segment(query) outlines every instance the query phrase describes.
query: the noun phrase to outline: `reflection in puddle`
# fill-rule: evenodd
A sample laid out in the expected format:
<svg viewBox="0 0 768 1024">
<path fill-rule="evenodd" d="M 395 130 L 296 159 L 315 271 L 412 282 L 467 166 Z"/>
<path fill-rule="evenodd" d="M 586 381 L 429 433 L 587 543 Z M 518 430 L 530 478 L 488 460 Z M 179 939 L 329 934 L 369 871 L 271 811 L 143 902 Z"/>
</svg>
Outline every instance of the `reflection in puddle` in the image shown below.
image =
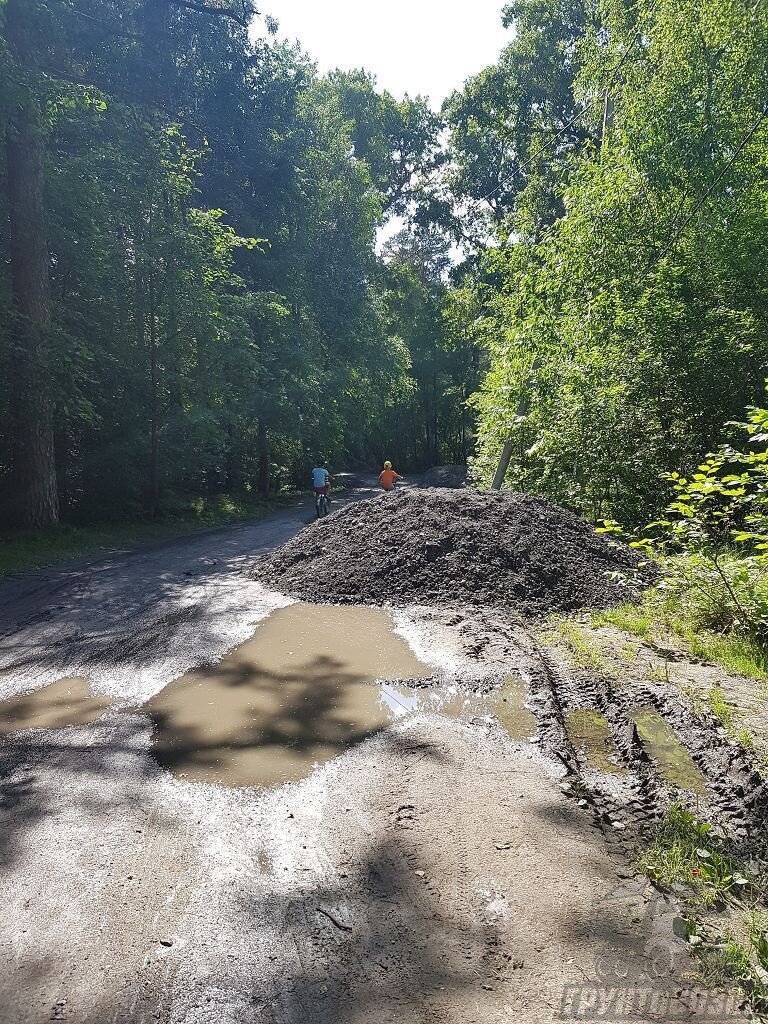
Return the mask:
<svg viewBox="0 0 768 1024">
<path fill-rule="evenodd" d="M 693 762 L 688 752 L 665 719 L 650 707 L 641 707 L 633 711 L 629 717 L 635 722 L 640 740 L 647 754 L 656 762 L 663 777 L 672 785 L 703 795 L 707 789 L 704 778 Z"/>
<path fill-rule="evenodd" d="M 418 661 L 406 642 L 392 631 L 391 617 L 379 608 L 293 605 L 275 612 L 260 625 L 253 637 L 216 664 L 189 672 L 152 698 L 145 707 L 154 721 L 153 752 L 159 764 L 188 779 L 237 786 L 268 787 L 307 776 L 316 764 L 324 763 L 399 718 L 415 711 L 430 711 L 461 719 L 494 713 L 515 739 L 529 736 L 537 729 L 533 715 L 524 708 L 525 687 L 521 679 L 509 679 L 495 694 L 468 697 L 448 688 L 423 687 L 415 690 L 386 680 L 429 678 L 432 670 Z"/>
<path fill-rule="evenodd" d="M 313 769 L 402 717 L 422 710 L 465 721 L 495 716 L 513 739 L 527 739 L 537 731 L 536 719 L 525 707 L 526 687 L 519 677 L 510 677 L 493 693 L 468 695 L 455 686 L 409 686 L 397 680 L 429 679 L 433 671 L 417 659 L 405 640 L 393 632 L 391 616 L 379 608 L 294 605 L 276 611 L 260 624 L 254 636 L 216 664 L 191 671 L 164 688 L 143 707 L 153 723 L 152 752 L 158 764 L 187 779 L 233 786 L 269 787 L 308 776 Z M 0 703 L 0 733 L 33 727 L 56 728 L 90 723 L 114 705 L 110 699 L 93 696 L 85 679 L 63 679 L 48 687 Z"/>
<path fill-rule="evenodd" d="M 398 718 L 418 709 L 420 702 L 418 693 L 410 694 L 387 684 L 382 684 L 379 693 L 379 698 L 382 704 L 387 707 L 392 718 Z"/>
<path fill-rule="evenodd" d="M 576 709 L 566 712 L 566 730 L 572 745 L 583 753 L 589 767 L 597 771 L 615 774 L 626 774 L 625 769 L 619 765 L 618 752 L 614 743 L 609 724 L 605 717 L 593 709 Z"/>
<path fill-rule="evenodd" d="M 499 688 L 486 694 L 476 693 L 470 695 L 449 687 L 421 689 L 411 700 L 411 706 L 427 712 L 434 712 L 455 719 L 467 721 L 472 719 L 495 717 L 512 739 L 519 740 L 529 739 L 537 732 L 537 723 L 534 715 L 525 707 L 526 685 L 521 678 L 512 676 L 507 678 Z"/>
<path fill-rule="evenodd" d="M 98 718 L 113 705 L 113 701 L 106 697 L 92 695 L 88 681 L 82 678 L 64 678 L 31 693 L 19 694 L 0 702 L 0 735 L 32 728 L 54 729 L 87 724 Z"/>
<path fill-rule="evenodd" d="M 537 730 L 537 723 L 534 715 L 525 707 L 526 685 L 520 677 L 508 677 L 500 687 L 486 694 L 480 693 L 466 694 L 455 687 L 420 690 L 421 710 L 435 712 L 448 717 L 468 721 L 472 719 L 495 717 L 514 740 L 530 739 Z"/>
<path fill-rule="evenodd" d="M 429 678 L 431 670 L 417 659 L 403 639 L 393 633 L 391 618 L 378 608 L 296 605 L 276 611 L 259 626 L 253 637 L 216 664 L 187 673 L 150 700 L 146 707 L 155 723 L 154 754 L 160 764 L 187 778 L 238 786 L 269 786 L 307 776 L 316 763 L 324 763 L 418 705 L 418 696 L 404 688 L 370 686 L 372 680 Z"/>
</svg>

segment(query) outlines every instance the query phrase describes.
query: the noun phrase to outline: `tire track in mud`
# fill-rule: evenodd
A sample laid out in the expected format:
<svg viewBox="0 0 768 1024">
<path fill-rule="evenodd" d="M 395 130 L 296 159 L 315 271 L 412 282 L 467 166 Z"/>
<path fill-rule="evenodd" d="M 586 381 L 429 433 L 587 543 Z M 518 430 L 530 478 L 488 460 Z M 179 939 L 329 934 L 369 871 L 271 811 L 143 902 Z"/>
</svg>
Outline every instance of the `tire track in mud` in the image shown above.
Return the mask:
<svg viewBox="0 0 768 1024">
<path fill-rule="evenodd" d="M 707 791 L 701 802 L 734 845 L 748 850 L 768 830 L 768 789 L 749 752 L 721 735 L 720 722 L 708 712 L 697 712 L 686 706 L 681 697 L 659 685 L 635 682 L 631 686 L 617 687 L 599 673 L 562 668 L 531 634 L 527 633 L 528 648 L 522 673 L 529 686 L 528 705 L 537 719 L 541 750 L 562 763 L 604 827 L 617 823 L 618 832 L 627 827 L 633 833 L 661 818 L 668 805 L 676 798 L 698 811 L 699 806 L 693 794 L 669 784 L 657 762 L 647 754 L 630 713 L 644 706 L 656 712 L 671 728 L 705 780 Z M 568 711 L 593 710 L 606 719 L 624 775 L 610 775 L 589 765 L 582 751 L 577 751 L 569 737 L 566 722 Z"/>
<path fill-rule="evenodd" d="M 436 930 L 440 930 L 443 915 L 438 911 L 432 913 L 430 905 L 439 904 L 443 895 L 440 885 L 435 879 L 424 874 L 416 875 L 417 871 L 424 872 L 425 861 L 423 852 L 430 839 L 424 835 L 423 810 L 419 805 L 419 800 L 408 759 L 404 758 L 405 763 L 402 778 L 392 814 L 392 825 L 399 834 L 398 844 L 401 849 L 410 885 L 405 885 L 412 908 L 423 921 L 433 917 L 438 921 Z M 430 978 L 420 991 L 417 1009 L 419 1024 L 438 1024 L 443 1017 L 437 1010 L 435 999 L 437 987 Z M 409 969 L 409 987 L 413 991 L 419 991 L 417 973 Z M 443 883 L 447 880 L 444 875 Z"/>
<path fill-rule="evenodd" d="M 706 793 L 700 800 L 704 810 L 723 830 L 731 842 L 749 852 L 768 831 L 768 788 L 753 755 L 724 736 L 720 723 L 711 713 L 690 707 L 673 685 L 628 677 L 619 686 L 599 672 L 566 666 L 555 647 L 544 645 L 534 625 L 512 612 L 496 608 L 482 611 L 457 605 L 410 610 L 410 621 L 420 635 L 450 636 L 451 668 L 447 676 L 471 702 L 474 696 L 488 696 L 513 674 L 526 682 L 526 706 L 537 722 L 537 743 L 542 752 L 563 765 L 574 786 L 573 793 L 588 802 L 610 838 L 647 827 L 657 821 L 676 798 L 700 814 L 695 794 L 668 782 L 663 769 L 647 752 L 631 714 L 643 708 L 651 709 L 668 726 L 706 785 Z M 569 712 L 588 709 L 602 716 L 607 723 L 622 774 L 597 770 L 573 744 L 566 725 Z"/>
</svg>

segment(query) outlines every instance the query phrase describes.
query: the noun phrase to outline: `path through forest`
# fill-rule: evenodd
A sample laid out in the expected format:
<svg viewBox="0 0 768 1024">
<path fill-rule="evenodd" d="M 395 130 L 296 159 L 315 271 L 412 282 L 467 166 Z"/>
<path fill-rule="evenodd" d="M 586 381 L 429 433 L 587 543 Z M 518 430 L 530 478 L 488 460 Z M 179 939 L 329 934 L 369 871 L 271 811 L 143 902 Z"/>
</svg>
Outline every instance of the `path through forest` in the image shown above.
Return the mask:
<svg viewBox="0 0 768 1024">
<path fill-rule="evenodd" d="M 0 946 L 7 969 L 0 979 L 1 1019 L 9 1024 L 49 1020 L 163 1022 L 170 1024 L 470 1022 L 585 1020 L 741 1020 L 735 1004 L 694 984 L 685 941 L 675 936 L 676 907 L 629 867 L 620 816 L 597 806 L 580 807 L 563 781 L 568 763 L 546 740 L 558 723 L 545 708 L 538 737 L 516 737 L 481 702 L 502 679 L 523 678 L 543 708 L 545 682 L 566 691 L 570 681 L 521 626 L 514 630 L 498 611 L 404 608 L 392 619 L 398 644 L 409 643 L 430 678 L 411 681 L 415 705 L 297 780 L 265 791 L 192 782 L 158 765 L 151 753 L 153 721 L 145 707 L 167 684 L 245 644 L 269 614 L 289 602 L 244 573 L 253 553 L 285 541 L 309 518 L 306 505 L 263 520 L 145 551 L 20 579 L 1 587 L 0 693 L 5 697 L 71 677 L 85 678 L 112 706 L 84 725 L 10 732 L 1 743 L 3 915 Z M 448 715 L 424 695 L 437 690 L 467 701 L 464 713 Z M 334 672 L 359 671 L 340 647 Z M 274 733 L 287 728 L 282 708 L 269 723 Z"/>
</svg>

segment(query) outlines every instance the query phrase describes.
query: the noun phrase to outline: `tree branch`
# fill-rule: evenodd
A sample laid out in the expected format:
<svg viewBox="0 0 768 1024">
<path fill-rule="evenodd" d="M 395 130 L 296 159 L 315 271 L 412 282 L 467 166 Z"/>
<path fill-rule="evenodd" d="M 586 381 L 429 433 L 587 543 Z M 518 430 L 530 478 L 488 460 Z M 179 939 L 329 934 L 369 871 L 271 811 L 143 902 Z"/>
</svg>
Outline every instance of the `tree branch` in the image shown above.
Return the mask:
<svg viewBox="0 0 768 1024">
<path fill-rule="evenodd" d="M 222 16 L 233 20 L 244 28 L 249 28 L 249 23 L 245 14 L 240 15 L 230 8 L 219 8 L 196 2 L 192 0 L 167 0 L 170 4 L 200 13 Z M 112 35 L 135 40 L 146 43 L 146 36 L 140 33 L 132 32 L 106 22 L 90 14 L 75 7 L 69 8 L 76 16 L 94 23 Z M 258 15 L 258 11 L 254 10 L 254 15 Z"/>
<path fill-rule="evenodd" d="M 208 128 L 190 119 L 183 114 L 156 101 L 148 102 L 143 94 L 122 86 L 115 87 L 112 83 L 107 83 L 91 77 L 80 76 L 43 64 L 36 66 L 18 65 L 28 72 L 41 71 L 51 79 L 63 81 L 82 87 L 95 88 L 106 96 L 133 107 L 150 108 L 165 114 L 176 123 L 193 128 L 204 138 L 222 140 L 215 130 Z"/>
<path fill-rule="evenodd" d="M 179 7 L 196 12 L 216 16 L 222 16 L 234 21 L 246 30 L 249 26 L 249 22 L 244 12 L 242 16 L 230 8 L 218 8 L 202 3 L 198 3 L 193 0 L 169 0 L 169 3 L 173 6 Z"/>
</svg>

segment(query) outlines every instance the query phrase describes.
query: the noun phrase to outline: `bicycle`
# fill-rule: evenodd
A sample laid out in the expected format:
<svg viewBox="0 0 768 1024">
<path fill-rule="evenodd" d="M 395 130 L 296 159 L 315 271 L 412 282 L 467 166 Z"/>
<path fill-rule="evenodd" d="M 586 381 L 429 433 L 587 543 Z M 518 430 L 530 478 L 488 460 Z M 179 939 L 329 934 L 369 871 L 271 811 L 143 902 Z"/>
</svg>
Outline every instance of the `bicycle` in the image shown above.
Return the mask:
<svg viewBox="0 0 768 1024">
<path fill-rule="evenodd" d="M 321 493 L 316 495 L 316 515 L 318 519 L 325 516 L 329 513 L 329 506 L 330 504 L 328 494 Z"/>
</svg>

